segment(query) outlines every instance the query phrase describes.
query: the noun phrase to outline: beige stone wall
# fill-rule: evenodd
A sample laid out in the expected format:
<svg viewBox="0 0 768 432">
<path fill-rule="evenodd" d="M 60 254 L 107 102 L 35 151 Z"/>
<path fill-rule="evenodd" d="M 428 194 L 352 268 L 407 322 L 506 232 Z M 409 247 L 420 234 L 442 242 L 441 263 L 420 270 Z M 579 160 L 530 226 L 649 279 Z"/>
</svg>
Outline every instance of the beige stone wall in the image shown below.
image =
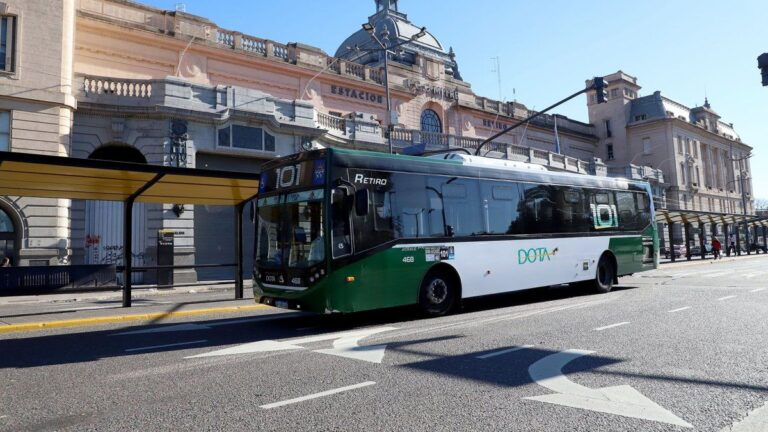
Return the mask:
<svg viewBox="0 0 768 432">
<path fill-rule="evenodd" d="M 0 3 L 6 13 L 17 17 L 16 40 L 16 70 L 10 74 L 0 74 L 0 110 L 9 111 L 11 122 L 10 151 L 64 156 L 68 156 L 70 151 L 70 136 L 76 103 L 72 93 L 72 58 L 74 39 L 74 0 L 6 0 Z M 23 222 L 19 255 L 21 265 L 36 264 L 60 264 L 69 262 L 70 247 L 70 200 L 65 200 L 13 197 L 4 197 L 5 201 Z"/>
</svg>

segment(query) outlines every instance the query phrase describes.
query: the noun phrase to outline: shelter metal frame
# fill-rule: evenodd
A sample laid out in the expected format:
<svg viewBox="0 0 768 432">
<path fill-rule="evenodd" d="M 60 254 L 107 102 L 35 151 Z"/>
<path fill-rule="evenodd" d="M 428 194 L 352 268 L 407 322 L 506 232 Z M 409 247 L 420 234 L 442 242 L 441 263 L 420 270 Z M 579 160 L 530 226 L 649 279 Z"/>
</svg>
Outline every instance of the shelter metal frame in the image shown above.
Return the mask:
<svg viewBox="0 0 768 432">
<path fill-rule="evenodd" d="M 123 244 L 124 278 L 122 303 L 124 307 L 131 307 L 132 284 L 131 275 L 136 270 L 132 264 L 133 205 L 137 202 L 164 204 L 180 204 L 233 206 L 235 210 L 235 299 L 243 299 L 243 211 L 246 204 L 258 196 L 260 175 L 256 173 L 221 171 L 85 159 L 14 152 L 0 152 L 0 195 L 47 198 L 120 201 L 124 204 Z M 156 268 L 142 266 L 141 271 Z M 190 266 L 170 266 L 180 268 Z"/>
<path fill-rule="evenodd" d="M 729 239 L 729 234 L 735 226 L 737 233 L 740 225 L 744 225 L 746 245 L 746 254 L 751 254 L 750 237 L 756 240 L 760 237 L 757 233 L 757 226 L 762 228 L 763 245 L 768 247 L 768 218 L 754 215 L 728 214 L 688 210 L 656 210 L 656 223 L 668 223 L 670 243 L 672 243 L 673 234 L 673 224 L 678 223 L 683 224 L 683 232 L 687 253 L 687 259 L 691 259 L 690 247 L 691 241 L 691 227 L 697 222 L 700 230 L 699 241 L 701 259 L 705 258 L 706 253 L 704 241 L 704 225 L 709 223 L 713 231 L 712 235 L 718 235 L 715 227 L 719 224 L 723 226 L 725 239 Z M 736 253 L 741 254 L 741 236 L 736 235 Z M 674 263 L 675 259 L 674 250 L 670 250 L 670 258 Z M 726 252 L 730 256 L 730 245 L 726 245 Z M 755 234 L 750 236 L 750 230 L 754 230 Z"/>
</svg>

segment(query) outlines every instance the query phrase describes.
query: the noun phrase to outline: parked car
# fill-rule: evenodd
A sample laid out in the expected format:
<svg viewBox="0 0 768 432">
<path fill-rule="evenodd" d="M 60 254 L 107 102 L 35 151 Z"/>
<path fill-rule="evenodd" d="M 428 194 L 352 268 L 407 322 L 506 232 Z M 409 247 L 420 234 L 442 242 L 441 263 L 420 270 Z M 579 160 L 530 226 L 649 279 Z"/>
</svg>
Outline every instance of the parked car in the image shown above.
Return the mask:
<svg viewBox="0 0 768 432">
<path fill-rule="evenodd" d="M 672 246 L 672 250 L 675 258 L 679 258 L 684 255 L 684 251 L 685 249 L 684 245 L 680 244 L 676 244 Z M 670 251 L 668 248 L 664 247 L 661 252 L 662 252 L 665 257 L 665 258 L 669 259 L 671 254 L 670 255 Z"/>
<path fill-rule="evenodd" d="M 696 245 L 691 248 L 691 255 L 695 257 L 696 256 L 700 256 L 701 254 L 701 249 L 699 245 Z M 712 248 L 710 244 L 705 244 L 705 255 L 713 254 L 712 253 Z"/>
</svg>

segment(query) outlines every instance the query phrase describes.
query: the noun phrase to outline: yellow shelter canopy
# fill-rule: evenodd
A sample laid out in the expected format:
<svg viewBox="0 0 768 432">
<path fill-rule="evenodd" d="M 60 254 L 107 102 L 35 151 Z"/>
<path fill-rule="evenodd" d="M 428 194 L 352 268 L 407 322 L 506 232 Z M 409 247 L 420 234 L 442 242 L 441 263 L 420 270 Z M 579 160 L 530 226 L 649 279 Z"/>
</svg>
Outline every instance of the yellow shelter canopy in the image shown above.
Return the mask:
<svg viewBox="0 0 768 432">
<path fill-rule="evenodd" d="M 256 197 L 259 187 L 259 175 L 254 173 L 220 171 L 128 163 L 9 152 L 0 152 L 0 194 L 14 196 L 93 200 L 126 201 L 132 198 L 136 202 L 237 206 Z"/>
</svg>

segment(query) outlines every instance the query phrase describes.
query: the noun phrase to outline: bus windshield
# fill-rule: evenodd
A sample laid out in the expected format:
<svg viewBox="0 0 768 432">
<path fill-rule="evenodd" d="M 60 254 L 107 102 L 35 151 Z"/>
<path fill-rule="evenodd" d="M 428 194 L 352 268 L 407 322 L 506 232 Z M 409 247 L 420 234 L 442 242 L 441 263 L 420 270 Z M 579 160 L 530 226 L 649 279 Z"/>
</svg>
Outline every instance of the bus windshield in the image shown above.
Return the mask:
<svg viewBox="0 0 768 432">
<path fill-rule="evenodd" d="M 259 199 L 258 226 L 258 240 L 257 261 L 259 266 L 269 268 L 307 268 L 323 262 L 325 257 L 323 196 L 325 192 L 321 189 L 283 194 Z"/>
</svg>

